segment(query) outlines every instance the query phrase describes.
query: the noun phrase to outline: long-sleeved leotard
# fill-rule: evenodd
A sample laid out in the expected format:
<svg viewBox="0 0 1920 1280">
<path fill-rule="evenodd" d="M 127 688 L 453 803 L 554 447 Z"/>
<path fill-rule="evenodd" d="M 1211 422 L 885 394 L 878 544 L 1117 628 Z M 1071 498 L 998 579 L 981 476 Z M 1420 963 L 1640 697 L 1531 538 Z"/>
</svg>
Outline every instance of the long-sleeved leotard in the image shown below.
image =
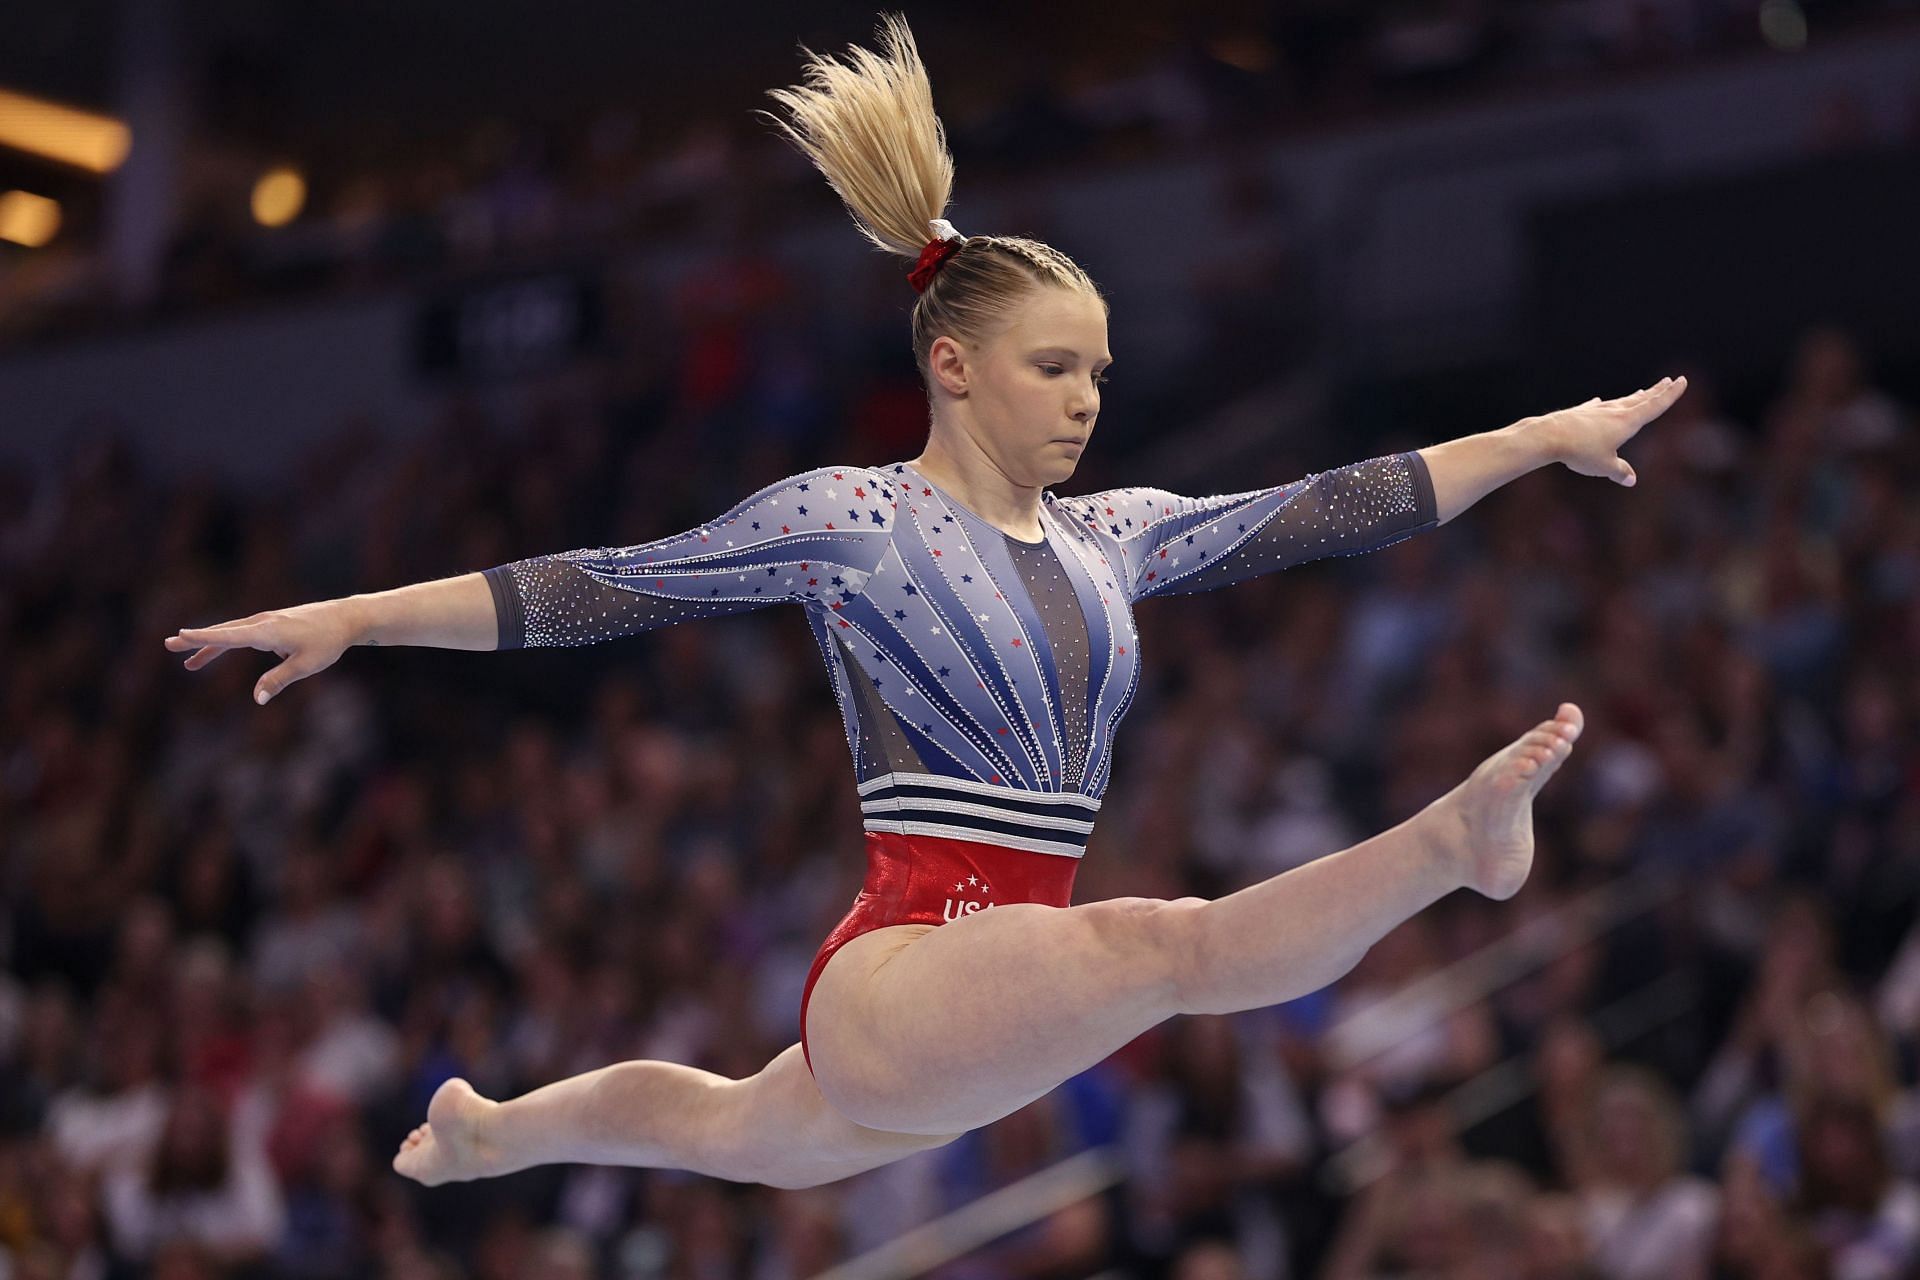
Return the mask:
<svg viewBox="0 0 1920 1280">
<path fill-rule="evenodd" d="M 1065 499 L 1043 490 L 1041 541 L 1029 543 L 1001 532 L 955 502 L 911 465 L 819 468 L 766 487 L 708 525 L 647 544 L 537 557 L 485 570 L 499 617 L 499 648 L 593 643 L 680 621 L 792 601 L 802 603 L 828 666 L 853 757 L 866 834 L 868 875 L 851 908 L 817 951 L 802 990 L 799 1039 L 811 1070 L 806 1014 L 814 987 L 832 956 L 857 935 L 892 924 L 941 924 L 1011 901 L 1065 907 L 1109 777 L 1114 731 L 1135 695 L 1141 665 L 1132 607 L 1138 599 L 1210 589 L 1321 556 L 1353 554 L 1387 545 L 1438 523 L 1431 481 L 1421 456 L 1405 452 L 1247 493 L 1192 499 L 1154 488 L 1125 488 Z"/>
<path fill-rule="evenodd" d="M 853 758 L 867 829 L 983 840 L 1029 851 L 1079 856 L 1109 780 L 1115 730 L 1137 689 L 1140 667 L 1132 605 L 1141 599 L 1211 589 L 1319 557 L 1364 553 L 1435 525 L 1435 498 L 1423 458 L 1412 452 L 1381 457 L 1279 486 L 1201 499 L 1138 486 L 1067 498 L 1043 491 L 1043 541 L 1028 544 L 985 523 L 908 465 L 821 467 L 770 485 L 705 526 L 649 543 L 536 557 L 484 571 L 497 602 L 500 648 L 594 643 L 691 618 L 741 612 L 781 600 L 804 604 L 833 682 Z"/>
</svg>

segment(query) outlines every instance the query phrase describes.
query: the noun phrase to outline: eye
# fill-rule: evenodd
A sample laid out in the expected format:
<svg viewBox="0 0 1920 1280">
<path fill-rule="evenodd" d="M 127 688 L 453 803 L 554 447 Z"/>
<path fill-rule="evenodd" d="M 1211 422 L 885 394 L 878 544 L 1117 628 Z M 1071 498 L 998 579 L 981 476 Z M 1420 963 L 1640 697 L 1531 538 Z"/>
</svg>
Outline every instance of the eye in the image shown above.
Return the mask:
<svg viewBox="0 0 1920 1280">
<path fill-rule="evenodd" d="M 1037 365 L 1049 378 L 1059 376 L 1064 372 L 1063 367 L 1057 364 L 1047 364 L 1043 363 Z M 1096 386 L 1103 387 L 1107 385 L 1110 379 L 1104 371 L 1096 371 L 1093 375 L 1093 379 Z"/>
</svg>

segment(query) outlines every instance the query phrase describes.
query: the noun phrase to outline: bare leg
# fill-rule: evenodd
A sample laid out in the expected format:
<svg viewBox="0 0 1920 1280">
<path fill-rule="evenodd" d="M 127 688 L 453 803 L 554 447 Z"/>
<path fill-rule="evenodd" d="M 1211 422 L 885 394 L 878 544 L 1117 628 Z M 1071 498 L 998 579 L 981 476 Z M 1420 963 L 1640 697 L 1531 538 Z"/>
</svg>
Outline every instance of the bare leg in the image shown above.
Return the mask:
<svg viewBox="0 0 1920 1280">
<path fill-rule="evenodd" d="M 1577 706 L 1562 703 L 1556 716 L 1482 763 L 1467 780 L 1413 818 L 1379 836 L 1201 906 L 1192 913 L 1192 962 L 1181 1000 L 1183 1013 L 1223 1013 L 1280 1003 L 1317 990 L 1349 972 L 1385 933 L 1456 888 L 1467 887 L 1499 900 L 1514 896 L 1530 871 L 1533 851 L 1531 799 L 1567 756 L 1584 722 Z"/>
<path fill-rule="evenodd" d="M 392 1163 L 396 1171 L 428 1185 L 502 1175 L 540 1164 L 570 1162 L 681 1169 L 727 1179 L 796 1189 L 831 1182 L 952 1140 L 960 1135 L 903 1135 L 862 1128 L 832 1110 L 822 1098 L 795 1043 L 752 1078 L 733 1080 L 680 1064 L 648 1060 L 622 1062 L 555 1082 L 504 1103 L 485 1100 L 460 1078 L 444 1082 L 429 1103 L 427 1123 L 410 1133 Z"/>
<path fill-rule="evenodd" d="M 1563 703 L 1556 715 L 1482 763 L 1466 781 L 1407 821 L 1363 843 L 1215 901 L 1120 899 L 1063 909 L 1021 903 L 974 913 L 904 942 L 881 929 L 848 942 L 824 968 L 808 1010 L 812 1061 L 827 1100 L 861 1124 L 899 1132 L 949 1132 L 980 1127 L 1026 1104 L 1177 1012 L 1218 1013 L 1273 1005 L 1319 988 L 1343 975 L 1389 930 L 1455 888 L 1470 887 L 1495 898 L 1510 897 L 1524 881 L 1532 861 L 1531 800 L 1568 754 L 1583 722 L 1578 708 Z"/>
</svg>

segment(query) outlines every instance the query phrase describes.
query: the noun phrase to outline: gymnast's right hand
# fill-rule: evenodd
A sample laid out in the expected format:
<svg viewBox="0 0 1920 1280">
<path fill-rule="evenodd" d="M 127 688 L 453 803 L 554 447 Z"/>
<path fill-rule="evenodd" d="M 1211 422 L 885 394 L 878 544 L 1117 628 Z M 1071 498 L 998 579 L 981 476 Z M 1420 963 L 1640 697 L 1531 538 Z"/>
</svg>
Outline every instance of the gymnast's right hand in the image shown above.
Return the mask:
<svg viewBox="0 0 1920 1280">
<path fill-rule="evenodd" d="M 251 648 L 276 653 L 285 660 L 264 674 L 254 687 L 255 702 L 262 705 L 288 685 L 330 667 L 355 640 L 356 625 L 346 601 L 330 600 L 264 612 L 206 628 L 183 629 L 163 642 L 169 651 L 195 650 L 183 664 L 188 671 L 203 668 L 228 649 Z"/>
</svg>

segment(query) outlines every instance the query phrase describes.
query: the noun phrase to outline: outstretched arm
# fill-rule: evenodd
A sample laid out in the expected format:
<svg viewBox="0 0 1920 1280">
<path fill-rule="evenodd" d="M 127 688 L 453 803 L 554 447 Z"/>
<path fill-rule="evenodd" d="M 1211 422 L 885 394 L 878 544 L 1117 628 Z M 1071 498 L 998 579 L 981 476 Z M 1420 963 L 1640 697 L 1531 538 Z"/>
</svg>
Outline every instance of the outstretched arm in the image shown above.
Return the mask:
<svg viewBox="0 0 1920 1280">
<path fill-rule="evenodd" d="M 498 627 L 494 602 L 483 574 L 473 573 L 379 592 L 293 606 L 201 628 L 184 628 L 164 640 L 164 647 L 174 653 L 189 653 L 183 668 L 199 671 L 229 649 L 252 648 L 277 654 L 285 660 L 255 681 L 254 700 L 263 705 L 289 684 L 329 668 L 349 646 L 409 645 L 485 651 L 495 649 Z"/>
<path fill-rule="evenodd" d="M 415 646 L 480 651 L 496 650 L 498 629 L 494 600 L 482 573 L 469 573 L 456 577 L 406 586 L 382 592 L 355 595 L 336 602 L 344 610 L 350 626 L 350 644 L 374 646 Z"/>
<path fill-rule="evenodd" d="M 328 668 L 351 645 L 412 645 L 477 650 L 594 643 L 692 618 L 741 612 L 788 599 L 832 609 L 861 592 L 891 537 L 895 503 L 892 485 L 868 467 L 824 467 L 769 485 L 711 523 L 655 542 L 620 548 L 593 548 L 535 557 L 444 580 L 271 611 L 206 628 L 185 629 L 164 641 L 171 652 L 193 651 L 184 666 L 196 671 L 232 647 L 276 652 L 285 660 L 256 682 L 255 701 L 263 703 L 293 682 Z"/>
<path fill-rule="evenodd" d="M 1117 544 L 1121 563 L 1113 566 L 1130 600 L 1211 590 L 1320 557 L 1359 554 L 1399 541 L 1434 525 L 1434 492 L 1423 457 L 1411 452 L 1379 457 L 1278 486 L 1225 495 L 1189 497 L 1154 488 L 1134 487 L 1057 500 L 1063 513 L 1109 535 Z"/>
<path fill-rule="evenodd" d="M 1455 439 L 1417 451 L 1427 464 L 1435 497 L 1437 524 L 1445 524 L 1497 488 L 1556 460 L 1545 435 L 1518 422 L 1503 428 Z"/>
<path fill-rule="evenodd" d="M 1606 476 L 1627 487 L 1636 482 L 1632 467 L 1617 455 L 1617 450 L 1643 426 L 1671 406 L 1686 389 L 1683 378 L 1665 380 L 1634 395 L 1602 403 L 1597 397 L 1580 406 L 1539 417 L 1525 418 L 1506 427 L 1418 450 L 1431 475 L 1438 523 L 1445 524 L 1493 490 L 1541 466 L 1560 461 L 1580 474 Z"/>
<path fill-rule="evenodd" d="M 870 467 L 821 467 L 769 485 L 711 523 L 656 541 L 618 549 L 592 548 L 513 562 L 483 571 L 499 615 L 499 648 L 590 644 L 690 619 L 745 612 L 783 600 L 836 609 L 862 591 L 890 541 L 896 503 L 893 485 Z"/>
<path fill-rule="evenodd" d="M 1198 498 L 1147 487 L 1124 488 L 1057 500 L 1062 513 L 1117 540 L 1122 563 L 1114 566 L 1131 600 L 1210 590 L 1320 557 L 1354 555 L 1385 547 L 1452 519 L 1490 491 L 1548 462 L 1559 462 L 1580 474 L 1609 477 L 1626 486 L 1635 482 L 1632 469 L 1616 450 L 1679 397 L 1686 385 L 1682 378 L 1666 380 L 1634 395 L 1604 402 L 1599 400 L 1429 448 L 1380 457 L 1269 488 Z"/>
</svg>

